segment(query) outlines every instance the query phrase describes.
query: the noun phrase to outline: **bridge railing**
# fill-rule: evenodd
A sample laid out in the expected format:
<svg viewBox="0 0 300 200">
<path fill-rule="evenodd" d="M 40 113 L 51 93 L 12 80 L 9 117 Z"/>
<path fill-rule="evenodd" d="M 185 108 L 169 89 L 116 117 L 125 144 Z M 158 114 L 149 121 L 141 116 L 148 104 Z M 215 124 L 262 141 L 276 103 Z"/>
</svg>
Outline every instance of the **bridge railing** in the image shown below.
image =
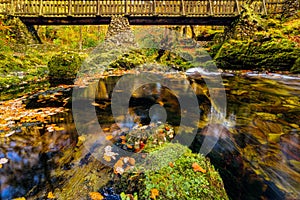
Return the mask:
<svg viewBox="0 0 300 200">
<path fill-rule="evenodd" d="M 54 16 L 58 17 L 71 16 L 104 16 L 119 15 L 148 16 L 162 15 L 165 16 L 231 16 L 236 15 L 241 11 L 241 6 L 245 4 L 247 0 L 0 0 L 0 14 L 9 14 L 17 16 Z M 282 9 L 285 0 L 255 0 L 255 10 L 266 14 L 271 13 L 280 13 Z"/>
</svg>

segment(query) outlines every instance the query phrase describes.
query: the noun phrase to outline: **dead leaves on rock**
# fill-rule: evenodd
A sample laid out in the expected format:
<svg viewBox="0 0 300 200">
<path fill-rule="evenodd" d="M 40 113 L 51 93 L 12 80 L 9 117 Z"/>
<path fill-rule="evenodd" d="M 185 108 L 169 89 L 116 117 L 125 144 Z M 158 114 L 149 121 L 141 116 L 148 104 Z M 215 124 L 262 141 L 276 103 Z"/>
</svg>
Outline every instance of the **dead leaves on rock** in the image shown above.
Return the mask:
<svg viewBox="0 0 300 200">
<path fill-rule="evenodd" d="M 117 174 L 123 174 L 123 173 L 132 169 L 133 169 L 134 166 L 136 161 L 135 160 L 134 158 L 128 157 L 122 157 L 115 163 L 114 168 L 114 173 Z"/>
</svg>

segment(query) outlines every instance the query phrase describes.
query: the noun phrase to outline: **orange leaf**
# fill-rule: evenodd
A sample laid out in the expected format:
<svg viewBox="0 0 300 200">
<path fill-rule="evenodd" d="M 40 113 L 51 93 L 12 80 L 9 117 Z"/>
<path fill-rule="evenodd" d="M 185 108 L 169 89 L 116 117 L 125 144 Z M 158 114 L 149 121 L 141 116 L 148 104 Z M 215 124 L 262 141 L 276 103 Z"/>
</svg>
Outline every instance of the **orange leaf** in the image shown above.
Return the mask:
<svg viewBox="0 0 300 200">
<path fill-rule="evenodd" d="M 124 164 L 123 161 L 124 158 L 123 157 L 121 158 L 115 163 L 114 168 L 121 167 L 123 167 Z"/>
<path fill-rule="evenodd" d="M 159 191 L 158 190 L 154 188 L 155 189 L 151 189 L 151 194 L 150 198 L 153 199 L 157 199 L 155 198 L 159 195 Z"/>
<path fill-rule="evenodd" d="M 108 135 L 107 137 L 106 135 L 106 140 L 110 140 L 114 137 L 112 135 Z"/>
<path fill-rule="evenodd" d="M 91 199 L 94 200 L 102 200 L 105 198 L 98 192 L 90 192 L 89 194 Z"/>
<path fill-rule="evenodd" d="M 171 162 L 169 162 L 169 165 L 172 169 L 174 166 L 175 165 Z"/>
<path fill-rule="evenodd" d="M 130 165 L 134 166 L 136 161 L 135 160 L 135 159 L 130 157 L 128 162 L 129 162 Z"/>
<path fill-rule="evenodd" d="M 105 132 L 107 132 L 111 129 L 107 127 L 108 128 L 103 128 L 104 133 Z"/>
<path fill-rule="evenodd" d="M 132 149 L 134 147 L 131 145 L 127 145 L 128 148 Z"/>
<path fill-rule="evenodd" d="M 194 171 L 195 172 L 199 172 L 206 173 L 206 170 L 201 167 L 198 163 L 194 162 L 192 165 L 192 167 Z"/>
<path fill-rule="evenodd" d="M 125 140 L 126 138 L 127 137 L 123 135 L 119 137 L 121 138 L 119 139 Z"/>
</svg>

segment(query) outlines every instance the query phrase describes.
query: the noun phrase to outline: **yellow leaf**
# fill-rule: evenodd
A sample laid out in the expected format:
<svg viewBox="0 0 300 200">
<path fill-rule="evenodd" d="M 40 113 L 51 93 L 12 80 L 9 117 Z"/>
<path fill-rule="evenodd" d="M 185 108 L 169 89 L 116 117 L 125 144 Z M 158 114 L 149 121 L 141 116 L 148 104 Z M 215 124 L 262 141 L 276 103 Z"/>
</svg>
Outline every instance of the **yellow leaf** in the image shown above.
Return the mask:
<svg viewBox="0 0 300 200">
<path fill-rule="evenodd" d="M 103 157 L 105 161 L 110 162 L 111 161 L 111 157 L 104 155 Z"/>
<path fill-rule="evenodd" d="M 48 199 L 54 199 L 55 197 L 52 192 L 49 192 L 47 196 Z"/>
<path fill-rule="evenodd" d="M 192 167 L 194 171 L 195 172 L 199 172 L 206 173 L 206 170 L 201 167 L 198 163 L 194 162 L 192 165 Z"/>
<path fill-rule="evenodd" d="M 94 200 L 102 200 L 105 198 L 98 192 L 90 192 L 89 194 L 91 199 Z"/>
<path fill-rule="evenodd" d="M 26 198 L 24 197 L 19 197 L 17 198 L 12 199 L 14 200 L 26 200 Z"/>
</svg>

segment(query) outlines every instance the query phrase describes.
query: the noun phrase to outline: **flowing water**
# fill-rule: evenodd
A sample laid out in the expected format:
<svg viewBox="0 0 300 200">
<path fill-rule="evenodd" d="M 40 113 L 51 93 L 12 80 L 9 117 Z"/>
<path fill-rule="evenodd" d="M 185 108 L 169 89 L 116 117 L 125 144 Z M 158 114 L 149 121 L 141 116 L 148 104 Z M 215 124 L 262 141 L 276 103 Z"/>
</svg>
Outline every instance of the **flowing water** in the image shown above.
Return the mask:
<svg viewBox="0 0 300 200">
<path fill-rule="evenodd" d="M 226 120 L 211 120 L 214 111 L 213 106 L 204 81 L 199 77 L 194 77 L 189 79 L 190 84 L 197 96 L 200 113 L 197 134 L 190 148 L 196 152 L 200 150 L 205 138 L 217 138 L 216 143 L 208 155 L 211 161 L 219 171 L 223 179 L 227 193 L 233 199 L 300 199 L 300 142 L 299 138 L 300 130 L 300 80 L 296 77 L 276 75 L 260 75 L 256 74 L 228 75 L 223 76 L 227 105 Z M 89 192 L 97 191 L 108 183 L 113 172 L 110 167 L 104 165 L 92 156 L 97 146 L 92 144 L 98 139 L 93 135 L 78 133 L 75 127 L 71 105 L 72 86 L 60 86 L 16 99 L 0 102 L 0 138 L 1 142 L 0 151 L 0 181 L 1 199 L 8 199 L 25 196 L 34 199 L 52 198 L 52 194 L 58 199 L 87 199 Z M 174 126 L 179 126 L 181 118 L 186 114 L 181 113 L 180 103 L 173 92 L 169 89 L 158 84 L 154 83 L 139 88 L 132 94 L 129 104 L 129 114 L 122 118 L 123 126 L 132 127 L 137 124 L 148 124 L 152 121 L 165 121 Z M 97 122 L 105 132 L 113 132 L 117 126 L 111 110 L 111 101 L 113 90 L 120 77 L 114 76 L 108 76 L 99 80 L 96 87 L 81 88 L 83 96 L 95 96 L 95 101 L 89 102 L 93 107 L 97 117 L 96 122 L 89 119 L 88 114 L 83 109 L 80 114 L 82 118 L 86 116 L 86 127 Z M 88 149 L 81 144 L 92 141 Z"/>
</svg>

